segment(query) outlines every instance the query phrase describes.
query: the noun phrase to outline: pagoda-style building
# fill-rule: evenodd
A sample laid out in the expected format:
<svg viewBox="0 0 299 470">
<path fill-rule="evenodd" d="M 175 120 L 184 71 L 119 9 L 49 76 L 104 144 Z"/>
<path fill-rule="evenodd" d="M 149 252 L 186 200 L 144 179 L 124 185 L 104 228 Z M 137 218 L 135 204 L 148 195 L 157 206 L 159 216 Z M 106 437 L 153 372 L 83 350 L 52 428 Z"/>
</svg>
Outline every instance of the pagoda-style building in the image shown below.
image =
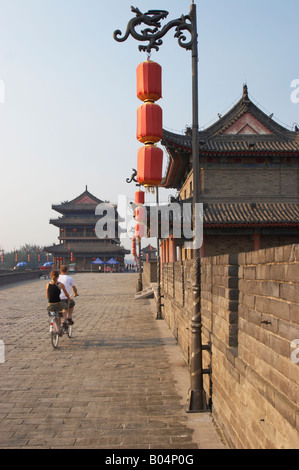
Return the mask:
<svg viewBox="0 0 299 470">
<path fill-rule="evenodd" d="M 45 247 L 45 251 L 53 254 L 54 267 L 58 267 L 65 264 L 75 263 L 78 270 L 90 270 L 92 261 L 99 258 L 104 262 L 106 262 L 113 258 L 119 263 L 121 268 L 124 264 L 124 257 L 131 252 L 121 247 L 118 235 L 118 218 L 117 207 L 101 200 L 96 197 L 89 192 L 86 187 L 85 191 L 70 202 L 67 201 L 57 205 L 52 205 L 52 209 L 58 212 L 61 216 L 55 219 L 51 219 L 49 223 L 59 228 L 59 243 L 49 247 Z M 96 225 L 101 216 L 95 214 L 95 210 L 98 205 L 103 203 L 112 206 L 115 211 L 115 238 L 98 238 L 96 234 Z"/>
<path fill-rule="evenodd" d="M 150 244 L 149 244 L 141 250 L 141 257 L 142 261 L 156 261 L 157 259 L 157 249 L 155 248 Z"/>
<path fill-rule="evenodd" d="M 273 115 L 267 115 L 256 106 L 249 98 L 247 86 L 244 84 L 242 97 L 231 110 L 208 128 L 199 132 L 199 176 L 200 200 L 203 204 L 204 214 L 204 223 L 203 227 L 204 241 L 201 251 L 201 256 L 211 256 L 225 253 L 244 252 L 299 242 L 299 130 L 296 125 L 293 130 L 289 130 L 274 121 Z M 181 204 L 192 201 L 193 192 L 192 153 L 192 129 L 187 129 L 185 135 L 179 135 L 164 130 L 162 142 L 168 154 L 168 164 L 165 176 L 161 184 L 163 188 L 175 188 L 178 193 L 175 200 Z M 171 235 L 168 240 L 161 241 L 161 260 L 176 261 L 178 250 L 181 261 L 193 257 L 192 250 L 184 250 L 182 239 L 174 239 Z"/>
</svg>

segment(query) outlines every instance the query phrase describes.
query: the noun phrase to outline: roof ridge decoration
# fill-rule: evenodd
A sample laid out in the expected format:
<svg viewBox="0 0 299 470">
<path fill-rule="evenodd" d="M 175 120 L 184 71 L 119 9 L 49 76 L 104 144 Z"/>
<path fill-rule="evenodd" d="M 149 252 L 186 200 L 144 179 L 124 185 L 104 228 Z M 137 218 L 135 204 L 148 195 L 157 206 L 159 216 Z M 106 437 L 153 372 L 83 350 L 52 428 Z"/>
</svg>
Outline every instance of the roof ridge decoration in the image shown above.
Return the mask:
<svg viewBox="0 0 299 470">
<path fill-rule="evenodd" d="M 244 101 L 250 101 L 249 98 L 248 91 L 248 87 L 246 83 L 243 86 L 243 95 L 242 97 Z"/>
</svg>

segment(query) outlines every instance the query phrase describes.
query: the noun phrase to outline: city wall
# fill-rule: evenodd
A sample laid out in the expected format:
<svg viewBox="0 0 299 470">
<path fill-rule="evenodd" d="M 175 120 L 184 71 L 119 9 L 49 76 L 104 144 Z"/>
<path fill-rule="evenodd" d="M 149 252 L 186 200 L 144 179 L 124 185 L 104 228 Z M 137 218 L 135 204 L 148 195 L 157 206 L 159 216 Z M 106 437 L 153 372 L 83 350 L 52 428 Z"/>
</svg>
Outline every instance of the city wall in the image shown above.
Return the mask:
<svg viewBox="0 0 299 470">
<path fill-rule="evenodd" d="M 299 339 L 299 244 L 251 252 L 201 259 L 201 292 L 202 338 L 203 345 L 211 345 L 210 350 L 203 350 L 203 368 L 212 370 L 210 374 L 204 374 L 204 389 L 214 417 L 224 432 L 228 441 L 233 448 L 299 448 L 299 410 L 298 406 L 299 374 L 299 351 L 293 340 Z M 193 308 L 193 280 L 194 264 L 192 260 L 163 264 L 162 271 L 163 315 L 183 351 L 186 363 L 190 365 L 191 345 L 191 323 Z"/>
<path fill-rule="evenodd" d="M 39 277 L 46 273 L 43 271 L 38 270 L 34 270 L 30 271 L 17 271 L 1 273 L 0 271 L 0 286 L 2 286 L 8 284 L 10 284 L 15 283 L 41 278 Z"/>
</svg>

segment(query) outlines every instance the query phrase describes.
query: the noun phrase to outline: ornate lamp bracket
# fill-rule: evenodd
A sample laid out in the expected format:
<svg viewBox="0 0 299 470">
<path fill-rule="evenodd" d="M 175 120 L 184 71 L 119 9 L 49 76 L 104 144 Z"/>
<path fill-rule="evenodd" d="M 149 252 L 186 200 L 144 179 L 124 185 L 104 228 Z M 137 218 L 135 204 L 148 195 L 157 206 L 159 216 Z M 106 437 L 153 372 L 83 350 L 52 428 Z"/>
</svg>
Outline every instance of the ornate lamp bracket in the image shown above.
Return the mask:
<svg viewBox="0 0 299 470">
<path fill-rule="evenodd" d="M 183 15 L 179 18 L 171 21 L 162 27 L 161 24 L 161 20 L 166 19 L 169 13 L 164 10 L 150 10 L 143 14 L 139 9 L 132 6 L 131 11 L 137 15 L 130 20 L 127 26 L 126 33 L 122 36 L 122 32 L 119 30 L 114 31 L 113 36 L 116 41 L 123 42 L 131 35 L 135 39 L 140 42 L 148 42 L 148 45 L 139 45 L 139 51 L 150 54 L 152 49 L 159 50 L 159 48 L 163 43 L 162 39 L 171 28 L 175 27 L 175 32 L 174 37 L 178 39 L 178 42 L 181 47 L 187 50 L 191 50 L 194 40 L 194 29 L 192 23 L 192 15 Z M 146 25 L 147 27 L 139 32 L 135 29 L 142 24 Z M 190 41 L 188 43 L 184 31 L 187 31 L 191 37 Z"/>
<path fill-rule="evenodd" d="M 126 181 L 127 183 L 131 183 L 133 181 L 137 183 L 137 179 L 136 178 L 137 174 L 137 170 L 136 169 L 132 169 L 133 172 L 130 178 L 126 178 Z"/>
</svg>

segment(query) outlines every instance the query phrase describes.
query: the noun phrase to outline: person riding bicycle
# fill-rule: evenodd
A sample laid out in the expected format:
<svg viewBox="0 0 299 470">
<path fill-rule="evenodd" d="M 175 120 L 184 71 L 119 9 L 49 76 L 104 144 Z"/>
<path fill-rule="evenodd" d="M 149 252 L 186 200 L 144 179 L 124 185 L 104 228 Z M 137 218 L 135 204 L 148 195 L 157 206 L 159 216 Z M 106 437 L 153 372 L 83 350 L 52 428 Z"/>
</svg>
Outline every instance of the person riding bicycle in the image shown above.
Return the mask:
<svg viewBox="0 0 299 470">
<path fill-rule="evenodd" d="M 46 285 L 46 295 L 49 303 L 48 308 L 52 309 L 56 311 L 62 311 L 63 315 L 63 323 L 65 327 L 67 324 L 67 311 L 65 311 L 65 303 L 60 298 L 61 293 L 62 291 L 67 299 L 72 300 L 66 289 L 65 285 L 61 282 L 59 282 L 59 271 L 53 270 L 50 274 L 52 281 Z"/>
<path fill-rule="evenodd" d="M 68 296 L 70 292 L 71 288 L 73 289 L 74 295 L 75 297 L 79 295 L 78 292 L 77 288 L 72 277 L 68 275 L 68 268 L 65 264 L 60 267 L 60 275 L 58 281 L 63 283 L 64 284 L 67 291 L 67 295 L 63 292 L 60 293 L 60 298 L 64 303 L 64 308 L 68 314 L 67 319 L 67 320 L 70 325 L 74 324 L 72 317 L 75 305 L 75 303 L 73 299 L 71 299 L 69 303 L 68 300 Z"/>
</svg>

